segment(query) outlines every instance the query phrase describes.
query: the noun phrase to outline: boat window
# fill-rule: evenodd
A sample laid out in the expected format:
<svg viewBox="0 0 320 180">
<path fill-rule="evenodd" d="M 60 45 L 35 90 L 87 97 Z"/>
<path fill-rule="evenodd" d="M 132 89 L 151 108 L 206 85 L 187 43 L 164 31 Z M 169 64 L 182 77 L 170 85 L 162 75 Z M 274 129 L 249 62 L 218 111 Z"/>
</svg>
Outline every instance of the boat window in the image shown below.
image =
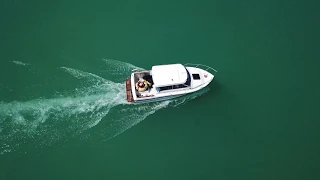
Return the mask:
<svg viewBox="0 0 320 180">
<path fill-rule="evenodd" d="M 200 75 L 198 74 L 192 74 L 193 79 L 196 80 L 200 80 Z"/>
<path fill-rule="evenodd" d="M 185 68 L 187 72 L 187 79 L 185 85 L 190 86 L 191 80 L 190 74 L 188 70 L 186 69 L 188 68 Z"/>
<path fill-rule="evenodd" d="M 184 84 L 180 84 L 179 85 L 175 85 L 174 84 L 173 89 L 175 89 L 183 88 L 188 87 Z"/>
<path fill-rule="evenodd" d="M 160 88 L 160 91 L 167 90 L 171 90 L 172 88 L 172 86 L 166 86 L 162 87 L 158 87 Z"/>
</svg>

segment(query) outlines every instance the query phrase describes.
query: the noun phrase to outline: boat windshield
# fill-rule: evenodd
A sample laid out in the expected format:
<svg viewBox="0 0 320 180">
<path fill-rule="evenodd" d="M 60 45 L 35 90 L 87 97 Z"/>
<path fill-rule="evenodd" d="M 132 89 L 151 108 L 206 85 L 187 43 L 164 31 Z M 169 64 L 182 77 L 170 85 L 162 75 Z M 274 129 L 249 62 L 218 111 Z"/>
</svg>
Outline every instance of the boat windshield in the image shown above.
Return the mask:
<svg viewBox="0 0 320 180">
<path fill-rule="evenodd" d="M 187 79 L 185 85 L 190 86 L 191 81 L 191 77 L 189 72 L 186 67 L 185 68 L 187 72 Z"/>
</svg>

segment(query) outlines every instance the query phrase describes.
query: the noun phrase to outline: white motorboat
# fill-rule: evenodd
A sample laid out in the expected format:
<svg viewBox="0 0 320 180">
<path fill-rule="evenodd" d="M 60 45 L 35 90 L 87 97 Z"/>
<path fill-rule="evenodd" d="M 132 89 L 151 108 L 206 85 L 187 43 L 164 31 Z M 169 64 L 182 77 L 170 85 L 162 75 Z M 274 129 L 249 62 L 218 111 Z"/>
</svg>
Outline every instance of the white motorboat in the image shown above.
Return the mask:
<svg viewBox="0 0 320 180">
<path fill-rule="evenodd" d="M 214 75 L 208 71 L 217 71 L 208 66 L 199 64 L 191 64 L 189 63 L 184 65 L 180 64 L 176 64 L 158 65 L 152 66 L 151 70 L 136 72 L 131 73 L 131 77 L 126 80 L 126 85 L 127 101 L 133 103 L 140 103 L 160 101 L 166 100 L 182 96 L 186 94 L 192 93 L 204 88 L 214 79 Z"/>
</svg>

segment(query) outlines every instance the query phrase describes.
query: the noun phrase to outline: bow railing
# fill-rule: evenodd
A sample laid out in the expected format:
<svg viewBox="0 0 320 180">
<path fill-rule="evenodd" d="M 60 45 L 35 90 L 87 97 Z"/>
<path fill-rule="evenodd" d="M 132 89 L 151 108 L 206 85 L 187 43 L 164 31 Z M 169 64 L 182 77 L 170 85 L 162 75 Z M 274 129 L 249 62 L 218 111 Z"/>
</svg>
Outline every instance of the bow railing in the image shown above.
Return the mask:
<svg viewBox="0 0 320 180">
<path fill-rule="evenodd" d="M 204 70 L 208 71 L 209 70 L 213 70 L 211 71 L 217 72 L 217 70 L 215 70 L 215 69 L 211 67 L 206 65 L 200 64 L 199 64 L 188 63 L 183 65 L 187 66 L 198 67 L 202 67 Z"/>
</svg>

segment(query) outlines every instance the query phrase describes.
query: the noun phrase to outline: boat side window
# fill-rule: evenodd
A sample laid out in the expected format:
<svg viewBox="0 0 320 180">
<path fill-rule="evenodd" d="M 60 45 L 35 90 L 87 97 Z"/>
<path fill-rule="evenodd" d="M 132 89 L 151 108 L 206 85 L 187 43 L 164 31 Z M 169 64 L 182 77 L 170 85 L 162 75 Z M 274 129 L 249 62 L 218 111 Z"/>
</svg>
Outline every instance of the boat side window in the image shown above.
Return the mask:
<svg viewBox="0 0 320 180">
<path fill-rule="evenodd" d="M 200 80 L 200 75 L 198 74 L 192 74 L 193 79 L 196 80 Z"/>
<path fill-rule="evenodd" d="M 179 85 L 175 85 L 174 84 L 173 89 L 175 89 L 183 88 L 188 87 L 184 84 L 180 84 Z"/>
<path fill-rule="evenodd" d="M 173 89 L 172 88 L 172 86 L 163 86 L 165 87 L 160 87 L 160 91 L 169 90 Z"/>
</svg>

